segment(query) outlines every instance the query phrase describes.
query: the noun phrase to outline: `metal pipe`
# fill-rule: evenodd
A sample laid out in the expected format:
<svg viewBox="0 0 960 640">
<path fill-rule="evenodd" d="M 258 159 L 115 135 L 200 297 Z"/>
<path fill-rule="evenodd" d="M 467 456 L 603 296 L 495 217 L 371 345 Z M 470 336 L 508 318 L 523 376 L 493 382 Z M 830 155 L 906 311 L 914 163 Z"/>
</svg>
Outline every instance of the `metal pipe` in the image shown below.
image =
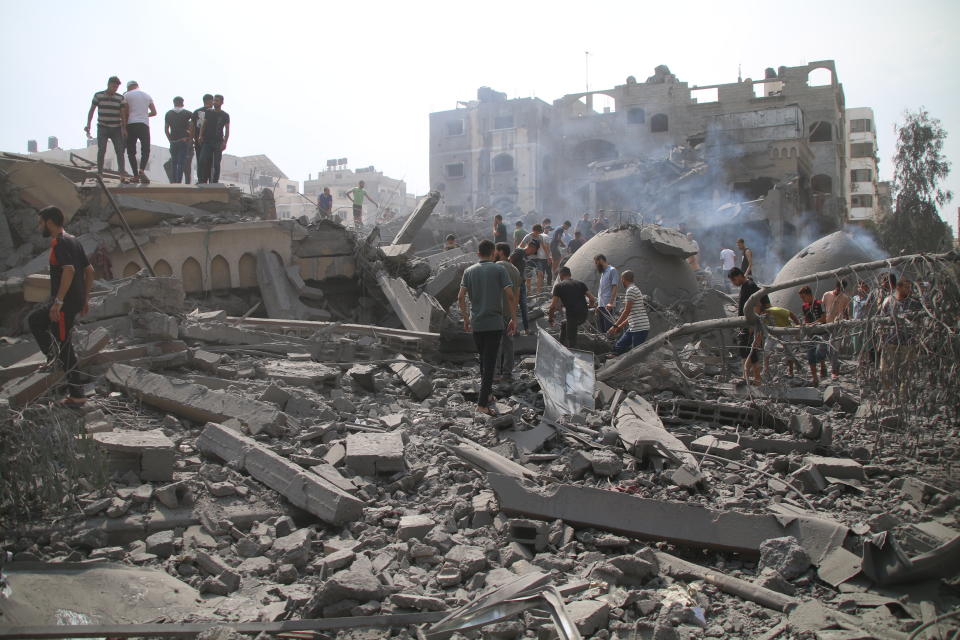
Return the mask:
<svg viewBox="0 0 960 640">
<path fill-rule="evenodd" d="M 137 250 L 147 270 L 151 277 L 156 277 L 156 274 L 146 257 L 139 243 L 135 237 L 125 217 L 106 186 L 101 176 L 97 175 L 95 179 L 103 191 L 115 212 L 121 221 L 123 226 Z"/>
</svg>

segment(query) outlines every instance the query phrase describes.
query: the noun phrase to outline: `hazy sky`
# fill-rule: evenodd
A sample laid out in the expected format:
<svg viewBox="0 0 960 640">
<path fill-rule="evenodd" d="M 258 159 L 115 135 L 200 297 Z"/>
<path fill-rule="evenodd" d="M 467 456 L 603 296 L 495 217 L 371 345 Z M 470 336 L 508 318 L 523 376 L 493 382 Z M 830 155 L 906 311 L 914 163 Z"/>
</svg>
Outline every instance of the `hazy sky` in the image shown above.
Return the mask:
<svg viewBox="0 0 960 640">
<path fill-rule="evenodd" d="M 161 115 L 151 124 L 154 142 L 164 143 L 161 118 L 175 95 L 183 95 L 189 108 L 198 107 L 202 93 L 222 93 L 233 124 L 228 152 L 240 155 L 266 153 L 292 179 L 303 180 L 323 169 L 328 158 L 348 157 L 353 168 L 374 165 L 391 176 L 404 178 L 418 195 L 428 189 L 428 114 L 476 97 L 476 88 L 487 85 L 515 97 L 534 95 L 547 101 L 584 89 L 584 51 L 590 50 L 590 88 L 613 87 L 631 74 L 643 81 L 659 63 L 668 65 L 681 81 L 702 85 L 736 81 L 739 64 L 744 77 L 761 78 L 765 68 L 834 58 L 849 107 L 872 106 L 877 116 L 882 178 L 890 178 L 894 145 L 893 125 L 905 110 L 925 106 L 950 132 L 945 155 L 956 163 L 960 155 L 960 47 L 955 30 L 960 22 L 960 1 L 774 2 L 511 1 L 453 2 L 325 2 L 247 1 L 163 3 L 0 0 L 0 42 L 6 54 L 0 73 L 6 97 L 0 108 L 0 150 L 23 152 L 29 138 L 45 147 L 47 135 L 57 135 L 63 148 L 84 146 L 83 128 L 91 96 L 115 73 L 125 82 L 135 78 L 153 96 Z M 959 195 L 941 213 L 955 227 L 960 195 L 960 166 L 956 165 L 947 185 Z"/>
</svg>

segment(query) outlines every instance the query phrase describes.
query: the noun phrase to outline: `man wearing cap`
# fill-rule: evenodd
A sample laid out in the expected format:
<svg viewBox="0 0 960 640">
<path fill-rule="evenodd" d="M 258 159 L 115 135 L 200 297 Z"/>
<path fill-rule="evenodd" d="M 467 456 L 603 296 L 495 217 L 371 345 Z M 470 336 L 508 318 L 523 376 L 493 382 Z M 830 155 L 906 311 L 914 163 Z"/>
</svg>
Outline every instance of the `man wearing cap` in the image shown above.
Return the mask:
<svg viewBox="0 0 960 640">
<path fill-rule="evenodd" d="M 145 173 L 150 155 L 150 139 L 149 118 L 158 114 L 151 96 L 140 89 L 136 81 L 132 80 L 127 83 L 127 91 L 123 97 L 123 113 L 127 131 L 127 151 L 134 182 L 150 183 Z M 138 140 L 140 144 L 140 151 L 141 157 L 138 170 L 138 165 L 136 153 Z"/>
<path fill-rule="evenodd" d="M 123 96 L 118 92 L 121 82 L 118 77 L 113 76 L 108 79 L 108 86 L 106 90 L 95 93 L 88 114 L 87 124 L 84 129 L 89 139 L 92 119 L 94 110 L 98 110 L 97 129 L 97 168 L 98 174 L 102 175 L 108 140 L 112 142 L 117 158 L 118 170 L 122 176 L 124 172 L 125 162 L 123 151 L 126 134 L 126 124 L 122 117 L 122 106 Z"/>
</svg>

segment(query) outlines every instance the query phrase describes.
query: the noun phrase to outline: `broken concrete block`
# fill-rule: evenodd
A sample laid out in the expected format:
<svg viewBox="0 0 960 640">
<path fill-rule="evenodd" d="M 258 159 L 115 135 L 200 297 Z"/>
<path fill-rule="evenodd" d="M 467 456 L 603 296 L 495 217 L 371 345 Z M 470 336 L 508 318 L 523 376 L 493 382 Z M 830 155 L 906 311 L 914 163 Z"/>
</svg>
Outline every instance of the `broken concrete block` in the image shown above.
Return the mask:
<svg viewBox="0 0 960 640">
<path fill-rule="evenodd" d="M 200 349 L 190 350 L 189 362 L 191 365 L 204 371 L 213 372 L 220 364 L 223 358 L 221 354 L 217 354 Z"/>
<path fill-rule="evenodd" d="M 375 374 L 377 370 L 377 366 L 371 365 L 355 364 L 346 372 L 357 386 L 369 392 L 376 392 L 375 379 Z"/>
<path fill-rule="evenodd" d="M 391 595 L 390 599 L 393 605 L 407 609 L 412 609 L 424 611 L 440 611 L 446 609 L 446 604 L 443 599 L 434 597 L 412 594 L 399 593 Z"/>
<path fill-rule="evenodd" d="M 366 476 L 374 476 L 380 474 L 392 473 L 405 470 L 404 449 L 404 438 L 402 432 L 392 432 L 388 433 L 353 433 L 348 436 L 346 442 L 346 465 L 359 474 Z"/>
<path fill-rule="evenodd" d="M 815 440 L 819 439 L 821 435 L 823 426 L 820 419 L 810 414 L 791 415 L 789 425 L 790 431 L 808 439 Z"/>
<path fill-rule="evenodd" d="M 446 561 L 456 566 L 462 575 L 468 577 L 487 567 L 487 561 L 483 547 L 468 545 L 457 545 L 445 554 Z"/>
<path fill-rule="evenodd" d="M 373 600 L 381 600 L 385 594 L 385 588 L 371 571 L 364 569 L 352 569 L 337 572 L 322 584 L 305 607 L 303 615 L 311 617 L 318 617 L 328 605 L 335 603 L 352 600 L 358 603 Z"/>
<path fill-rule="evenodd" d="M 696 467 L 697 461 L 690 453 L 683 453 L 687 448 L 685 444 L 666 430 L 655 409 L 641 396 L 635 395 L 625 399 L 619 406 L 615 415 L 614 424 L 627 451 L 641 458 L 647 458 L 653 455 L 670 459 L 679 459 L 680 464 Z"/>
<path fill-rule="evenodd" d="M 342 549 L 333 552 L 314 562 L 314 565 L 321 565 L 329 572 L 336 571 L 351 565 L 356 557 L 355 552 L 346 549 Z"/>
<path fill-rule="evenodd" d="M 265 374 L 268 378 L 279 380 L 289 385 L 309 387 L 335 383 L 338 379 L 340 374 L 339 370 L 317 362 L 299 362 L 283 360 L 272 360 L 263 363 Z"/>
<path fill-rule="evenodd" d="M 606 628 L 609 619 L 610 605 L 605 602 L 594 600 L 579 600 L 567 604 L 565 608 L 570 619 L 583 636 L 590 636 L 600 629 Z"/>
<path fill-rule="evenodd" d="M 189 486 L 186 481 L 175 482 L 156 489 L 154 492 L 154 497 L 165 506 L 171 509 L 175 509 L 184 501 L 188 498 L 189 490 Z"/>
<path fill-rule="evenodd" d="M 441 195 L 438 191 L 431 191 L 421 198 L 413 212 L 407 218 L 391 244 L 393 245 L 412 244 L 418 233 L 432 213 L 435 208 L 440 201 Z"/>
<path fill-rule="evenodd" d="M 169 530 L 155 533 L 146 538 L 146 551 L 162 558 L 166 558 L 173 554 L 175 547 L 175 539 L 174 532 Z"/>
<path fill-rule="evenodd" d="M 92 438 L 107 454 L 108 467 L 113 472 L 123 473 L 131 471 L 144 481 L 172 481 L 175 456 L 174 443 L 158 429 L 147 431 L 131 431 L 123 430 L 95 433 Z"/>
<path fill-rule="evenodd" d="M 430 517 L 423 515 L 412 515 L 401 517 L 397 532 L 397 536 L 400 540 L 423 539 L 432 530 L 435 525 L 434 521 Z"/>
<path fill-rule="evenodd" d="M 774 570 L 786 579 L 790 580 L 800 577 L 812 566 L 812 562 L 804 549 L 793 536 L 785 536 L 766 540 L 760 546 L 760 562 L 758 566 L 761 570 L 768 567 Z"/>
<path fill-rule="evenodd" d="M 589 452 L 586 456 L 590 463 L 592 471 L 595 475 L 609 477 L 618 475 L 623 470 L 623 464 L 620 456 L 611 451 L 602 449 Z"/>
<path fill-rule="evenodd" d="M 258 398 L 259 402 L 271 403 L 279 407 L 283 408 L 291 398 L 291 394 L 277 385 L 271 384 Z"/>
<path fill-rule="evenodd" d="M 299 568 L 305 567 L 309 559 L 313 534 L 312 529 L 305 527 L 285 536 L 279 537 L 275 539 L 269 554 L 281 562 L 294 565 Z"/>
<path fill-rule="evenodd" d="M 810 464 L 815 468 L 825 477 L 829 477 L 842 479 L 867 480 L 862 465 L 854 460 L 847 458 L 841 458 L 821 456 L 805 456 L 803 460 L 805 464 Z"/>
<path fill-rule="evenodd" d="M 126 391 L 130 395 L 148 404 L 196 422 L 217 422 L 236 419 L 254 435 L 264 431 L 279 436 L 286 421 L 284 415 L 273 406 L 241 396 L 219 391 L 214 391 L 200 385 L 187 383 L 141 369 L 121 364 L 113 364 L 105 376 L 111 384 Z"/>
<path fill-rule="evenodd" d="M 542 551 L 546 549 L 548 543 L 549 523 L 539 520 L 520 518 L 514 518 L 509 521 L 509 536 L 511 540 L 518 543 L 532 546 L 537 551 Z"/>
<path fill-rule="evenodd" d="M 789 582 L 779 572 L 772 568 L 766 566 L 760 573 L 755 583 L 761 587 L 775 591 L 787 595 L 792 596 L 796 594 L 796 587 Z"/>
<path fill-rule="evenodd" d="M 819 493 L 825 490 L 828 485 L 827 481 L 817 468 L 810 464 L 806 464 L 789 475 L 789 479 L 794 485 L 798 485 L 803 491 L 811 493 Z"/>
<path fill-rule="evenodd" d="M 411 363 L 403 362 L 407 359 L 401 355 L 397 355 L 395 358 L 401 362 L 393 362 L 388 365 L 392 372 L 397 375 L 410 391 L 413 396 L 419 401 L 426 400 L 433 392 L 433 385 L 431 381 L 418 367 Z"/>
<path fill-rule="evenodd" d="M 727 459 L 740 459 L 742 456 L 742 447 L 738 444 L 734 442 L 719 439 L 714 436 L 708 435 L 695 439 L 690 445 L 690 450 L 706 453 Z"/>
<path fill-rule="evenodd" d="M 220 425 L 209 423 L 204 429 L 197 441 L 198 449 L 245 469 L 255 478 L 283 495 L 293 504 L 309 512 L 328 523 L 338 525 L 358 519 L 362 514 L 363 502 L 315 474 L 308 472 L 296 464 L 271 451 L 254 440 Z"/>
<path fill-rule="evenodd" d="M 824 392 L 823 400 L 827 406 L 836 407 L 848 414 L 855 414 L 860 406 L 860 403 L 852 396 L 844 392 L 840 387 L 834 386 L 828 386 Z"/>
</svg>

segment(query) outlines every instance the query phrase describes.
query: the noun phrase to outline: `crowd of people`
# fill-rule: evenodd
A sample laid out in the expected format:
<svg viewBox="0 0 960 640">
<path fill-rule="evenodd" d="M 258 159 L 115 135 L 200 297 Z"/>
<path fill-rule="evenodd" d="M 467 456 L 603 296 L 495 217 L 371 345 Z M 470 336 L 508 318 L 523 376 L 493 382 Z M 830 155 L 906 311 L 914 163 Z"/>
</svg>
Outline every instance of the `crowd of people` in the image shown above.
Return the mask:
<svg viewBox="0 0 960 640">
<path fill-rule="evenodd" d="M 107 88 L 94 94 L 84 129 L 88 137 L 93 138 L 91 131 L 93 115 L 97 114 L 96 138 L 98 147 L 97 160 L 97 171 L 102 177 L 108 142 L 113 145 L 122 182 L 149 184 L 147 170 L 151 147 L 150 119 L 158 114 L 153 98 L 133 80 L 127 82 L 127 92 L 119 93 L 121 82 L 117 76 L 109 77 Z M 202 98 L 202 106 L 191 111 L 184 106 L 184 99 L 179 96 L 172 98 L 173 107 L 164 116 L 164 132 L 170 146 L 171 164 L 169 175 L 171 183 L 191 183 L 193 158 L 197 159 L 197 183 L 219 183 L 222 153 L 226 150 L 230 135 L 230 115 L 223 109 L 224 95 L 205 94 Z M 130 175 L 125 170 L 124 149 L 130 166 Z"/>
<path fill-rule="evenodd" d="M 595 295 L 582 281 L 574 279 L 565 261 L 582 247 L 588 238 L 609 227 L 601 211 L 592 221 L 587 213 L 576 227 L 568 220 L 554 228 L 549 217 L 533 224 L 530 232 L 524 229 L 524 220 L 515 221 L 512 242 L 502 215 L 495 215 L 492 226 L 492 238 L 482 240 L 478 247 L 479 262 L 466 269 L 462 278 L 458 301 L 465 331 L 472 333 L 479 356 L 481 375 L 477 412 L 493 414 L 493 383 L 512 380 L 514 365 L 513 337 L 519 331 L 530 334 L 528 302 L 537 298 L 550 287 L 548 321 L 551 327 L 559 325 L 559 341 L 570 348 L 578 348 L 580 328 L 593 315 L 599 332 L 610 339 L 614 357 L 622 354 L 646 341 L 651 326 L 644 299 L 632 271 L 619 272 L 602 254 L 594 255 L 593 260 L 599 276 L 599 285 Z M 455 236 L 446 237 L 444 249 L 457 247 Z M 623 306 L 619 309 L 618 294 L 623 291 Z"/>
</svg>

